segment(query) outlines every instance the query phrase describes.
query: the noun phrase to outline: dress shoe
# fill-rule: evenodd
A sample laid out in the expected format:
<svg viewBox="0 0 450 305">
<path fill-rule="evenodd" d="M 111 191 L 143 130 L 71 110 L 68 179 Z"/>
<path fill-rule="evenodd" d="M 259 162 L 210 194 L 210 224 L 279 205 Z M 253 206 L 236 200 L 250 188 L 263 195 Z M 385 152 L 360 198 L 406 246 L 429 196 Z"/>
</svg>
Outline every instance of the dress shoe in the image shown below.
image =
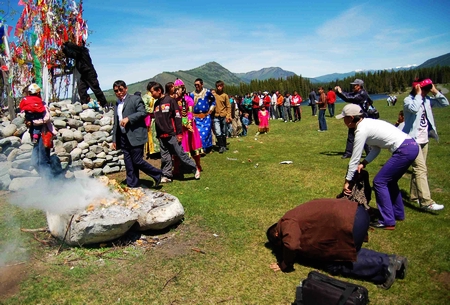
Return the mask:
<svg viewBox="0 0 450 305">
<path fill-rule="evenodd" d="M 162 178 L 162 175 L 159 175 L 158 178 L 154 179 L 154 188 L 156 188 L 160 187 L 161 182 Z"/>
<path fill-rule="evenodd" d="M 396 278 L 403 279 L 406 277 L 408 265 L 408 261 L 406 257 L 395 255 L 390 255 L 391 258 L 395 260 L 397 264 L 396 277 Z"/>
<path fill-rule="evenodd" d="M 373 222 L 375 223 L 371 223 L 370 226 L 374 228 L 380 229 L 391 230 L 395 230 L 395 226 L 388 226 L 382 223 L 378 222 Z"/>
<path fill-rule="evenodd" d="M 345 154 L 341 156 L 341 159 L 344 159 L 352 157 L 349 155 L 345 155 Z"/>
<path fill-rule="evenodd" d="M 392 257 L 389 257 L 389 264 L 387 269 L 387 273 L 385 282 L 376 286 L 382 289 L 388 290 L 393 284 L 395 282 L 396 274 L 397 270 L 401 267 L 399 266 L 402 264 Z"/>
</svg>

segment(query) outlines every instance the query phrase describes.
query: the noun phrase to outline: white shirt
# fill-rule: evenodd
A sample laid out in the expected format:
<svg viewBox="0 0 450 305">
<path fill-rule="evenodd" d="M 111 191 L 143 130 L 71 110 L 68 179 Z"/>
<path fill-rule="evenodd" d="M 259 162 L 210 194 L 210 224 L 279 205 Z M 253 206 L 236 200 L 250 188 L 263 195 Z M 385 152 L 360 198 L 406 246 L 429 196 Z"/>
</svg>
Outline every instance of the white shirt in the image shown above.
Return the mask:
<svg viewBox="0 0 450 305">
<path fill-rule="evenodd" d="M 118 108 L 117 106 L 117 111 L 119 126 L 121 130 L 122 133 L 126 133 L 126 129 L 124 127 L 120 126 L 120 122 L 123 118 L 123 113 L 122 115 L 124 105 L 124 99 L 126 98 L 126 94 L 123 99 L 123 100 L 118 100 L 117 102 Z"/>
<path fill-rule="evenodd" d="M 348 181 L 352 180 L 355 171 L 357 170 L 365 143 L 371 146 L 371 150 L 365 160 L 369 163 L 377 157 L 382 148 L 389 149 L 391 153 L 395 152 L 406 139 L 411 139 L 411 137 L 391 124 L 382 120 L 376 119 L 365 118 L 358 123 L 355 132 L 355 138 L 353 148 L 353 152 L 349 164 L 346 178 Z"/>
</svg>

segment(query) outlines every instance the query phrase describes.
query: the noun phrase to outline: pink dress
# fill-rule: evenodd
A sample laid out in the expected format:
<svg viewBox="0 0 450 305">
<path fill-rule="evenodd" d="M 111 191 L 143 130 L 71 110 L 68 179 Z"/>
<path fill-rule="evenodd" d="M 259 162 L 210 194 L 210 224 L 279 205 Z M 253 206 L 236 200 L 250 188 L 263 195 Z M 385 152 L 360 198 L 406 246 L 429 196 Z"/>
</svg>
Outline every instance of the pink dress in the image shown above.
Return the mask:
<svg viewBox="0 0 450 305">
<path fill-rule="evenodd" d="M 184 150 L 187 153 L 191 156 L 195 156 L 203 153 L 202 144 L 201 138 L 198 130 L 196 126 L 193 114 L 194 100 L 188 95 L 184 95 L 184 102 L 182 98 L 177 100 L 179 105 L 182 116 L 182 124 L 183 122 L 182 131 L 182 141 L 181 143 Z M 191 128 L 188 127 L 191 126 Z"/>
<path fill-rule="evenodd" d="M 269 130 L 269 113 L 267 110 L 263 111 L 260 110 L 258 113 L 259 123 L 259 132 L 268 132 Z"/>
</svg>

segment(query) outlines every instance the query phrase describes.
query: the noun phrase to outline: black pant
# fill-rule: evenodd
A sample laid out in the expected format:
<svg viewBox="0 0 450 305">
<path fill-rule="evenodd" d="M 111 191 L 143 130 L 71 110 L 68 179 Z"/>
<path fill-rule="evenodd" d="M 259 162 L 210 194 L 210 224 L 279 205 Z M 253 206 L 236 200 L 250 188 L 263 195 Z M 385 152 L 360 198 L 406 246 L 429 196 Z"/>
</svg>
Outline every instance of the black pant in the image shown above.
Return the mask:
<svg viewBox="0 0 450 305">
<path fill-rule="evenodd" d="M 134 146 L 131 145 L 126 135 L 120 132 L 120 148 L 123 152 L 126 171 L 126 179 L 128 187 L 139 187 L 139 170 L 143 171 L 143 172 L 151 177 L 155 180 L 159 179 L 161 175 L 161 170 L 154 167 L 143 159 L 143 155 L 144 145 Z"/>
<path fill-rule="evenodd" d="M 346 149 L 344 155 L 347 156 L 351 156 L 353 151 L 353 147 L 355 135 L 355 128 L 349 128 L 348 133 L 347 141 L 346 145 Z M 366 155 L 368 155 L 370 151 L 370 145 L 369 147 L 366 143 L 364 146 L 364 149 L 366 153 Z"/>
<path fill-rule="evenodd" d="M 81 75 L 78 85 L 78 91 L 80 98 L 80 102 L 83 104 L 87 104 L 89 100 L 89 94 L 87 93 L 89 88 L 92 90 L 98 101 L 101 106 L 105 106 L 107 102 L 103 92 L 100 88 L 99 82 L 98 81 L 96 72 L 92 71 Z"/>
<path fill-rule="evenodd" d="M 253 114 L 253 118 L 256 125 L 259 125 L 259 118 L 258 116 L 259 108 L 253 108 L 252 110 Z"/>
</svg>

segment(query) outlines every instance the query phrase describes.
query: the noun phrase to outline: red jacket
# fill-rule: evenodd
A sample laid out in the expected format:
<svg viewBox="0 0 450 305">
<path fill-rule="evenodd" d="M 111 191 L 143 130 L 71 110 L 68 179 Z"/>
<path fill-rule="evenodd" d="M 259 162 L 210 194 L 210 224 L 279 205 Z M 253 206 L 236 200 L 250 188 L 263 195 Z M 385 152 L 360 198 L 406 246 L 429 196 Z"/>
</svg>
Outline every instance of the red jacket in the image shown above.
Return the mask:
<svg viewBox="0 0 450 305">
<path fill-rule="evenodd" d="M 336 100 L 336 95 L 334 91 L 331 90 L 327 92 L 327 103 L 330 104 L 334 104 Z"/>
<path fill-rule="evenodd" d="M 266 109 L 270 109 L 271 101 L 270 95 L 269 97 L 268 95 L 264 97 L 263 101 L 263 105 L 264 105 Z"/>
<path fill-rule="evenodd" d="M 20 103 L 19 107 L 21 111 L 25 111 L 35 113 L 42 113 L 45 111 L 45 107 L 42 100 L 39 96 L 25 96 Z"/>
<path fill-rule="evenodd" d="M 300 105 L 302 101 L 302 97 L 298 94 L 297 95 L 293 95 L 291 99 L 291 106 L 298 106 Z"/>
<path fill-rule="evenodd" d="M 255 95 L 252 100 L 252 107 L 253 109 L 257 109 L 261 106 L 259 104 L 260 100 L 259 96 Z"/>
</svg>

